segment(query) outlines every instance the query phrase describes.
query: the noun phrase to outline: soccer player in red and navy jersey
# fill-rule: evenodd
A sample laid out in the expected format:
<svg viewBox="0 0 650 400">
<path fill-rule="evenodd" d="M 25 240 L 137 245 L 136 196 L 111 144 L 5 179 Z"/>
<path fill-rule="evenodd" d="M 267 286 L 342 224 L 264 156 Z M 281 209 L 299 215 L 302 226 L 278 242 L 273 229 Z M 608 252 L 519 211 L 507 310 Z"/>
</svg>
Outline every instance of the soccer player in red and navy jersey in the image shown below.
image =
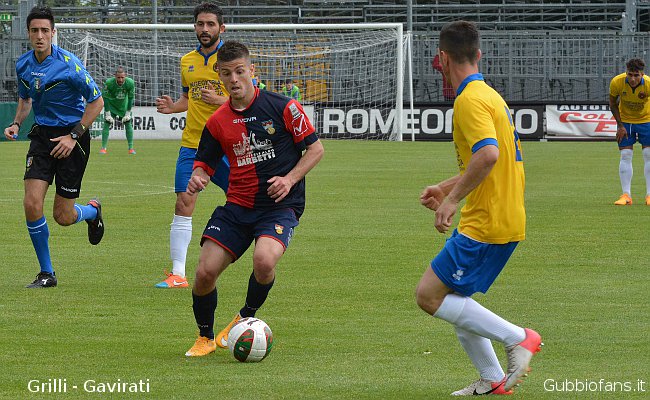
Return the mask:
<svg viewBox="0 0 650 400">
<path fill-rule="evenodd" d="M 305 176 L 322 158 L 324 149 L 302 107 L 297 101 L 272 92 L 260 91 L 253 83 L 254 69 L 247 46 L 234 41 L 228 41 L 218 50 L 217 59 L 219 75 L 230 95 L 229 101 L 223 105 L 208 119 L 199 144 L 192 176 L 188 184 L 187 193 L 193 196 L 205 188 L 223 155 L 227 155 L 231 168 L 225 205 L 217 207 L 207 224 L 201 240 L 202 247 L 193 290 L 193 309 L 200 335 L 186 356 L 203 356 L 215 351 L 216 347 L 226 347 L 228 331 L 240 318 L 253 317 L 266 299 L 275 279 L 275 267 L 289 244 L 305 205 Z M 247 250 L 254 240 L 253 271 L 250 277 L 245 305 L 226 328 L 215 338 L 213 327 L 217 300 L 216 281 L 221 273 Z"/>
</svg>

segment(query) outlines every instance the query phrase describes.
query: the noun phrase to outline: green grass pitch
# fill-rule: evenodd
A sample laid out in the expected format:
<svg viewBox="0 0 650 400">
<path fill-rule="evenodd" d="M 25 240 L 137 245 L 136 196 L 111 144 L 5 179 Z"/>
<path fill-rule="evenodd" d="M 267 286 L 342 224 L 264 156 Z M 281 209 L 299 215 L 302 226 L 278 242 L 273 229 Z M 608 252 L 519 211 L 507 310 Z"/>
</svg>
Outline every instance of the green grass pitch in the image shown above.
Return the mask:
<svg viewBox="0 0 650 400">
<path fill-rule="evenodd" d="M 183 355 L 197 337 L 189 290 L 162 290 L 153 288 L 169 265 L 169 230 L 175 199 L 172 188 L 178 141 L 136 141 L 137 156 L 128 156 L 124 141 L 111 141 L 108 155 L 100 156 L 97 140 L 84 180 L 81 201 L 96 195 L 102 199 L 107 233 L 96 248 L 88 244 L 85 225 L 62 228 L 52 218 L 53 189 L 48 193 L 45 212 L 51 230 L 50 245 L 60 287 L 49 290 L 25 290 L 39 269 L 25 226 L 22 205 L 25 143 L 0 143 L 0 248 L 2 271 L 0 282 L 0 399 L 46 398 L 241 399 L 441 399 L 478 377 L 448 324 L 425 315 L 414 303 L 414 289 L 424 269 L 443 244 L 445 236 L 434 231 L 433 213 L 418 205 L 421 189 L 457 172 L 452 143 L 325 141 L 326 157 L 307 177 L 307 208 L 290 247 L 278 266 L 276 284 L 258 317 L 270 324 L 276 338 L 272 354 L 260 364 L 241 364 L 224 349 L 204 358 L 188 359 Z M 633 190 L 634 206 L 617 208 L 611 204 L 619 196 L 618 152 L 614 143 L 524 143 L 523 147 L 526 170 L 527 236 L 487 295 L 476 295 L 475 299 L 512 322 L 539 330 L 546 345 L 532 362 L 533 372 L 513 398 L 534 399 L 647 398 L 649 392 L 611 392 L 601 391 L 562 392 L 547 390 L 571 382 L 627 382 L 650 381 L 650 334 L 648 288 L 650 280 L 650 208 L 642 204 L 645 186 L 640 148 L 635 149 Z M 243 303 L 252 261 L 249 253 L 221 275 L 216 320 L 218 330 L 231 319 Z M 188 256 L 188 274 L 192 278 L 199 254 L 198 240 L 209 215 L 225 198 L 214 185 L 201 194 L 194 217 L 193 239 Z M 149 394 L 86 394 L 82 385 L 87 381 L 118 382 L 149 381 Z M 66 379 L 67 394 L 29 393 L 29 380 Z"/>
</svg>

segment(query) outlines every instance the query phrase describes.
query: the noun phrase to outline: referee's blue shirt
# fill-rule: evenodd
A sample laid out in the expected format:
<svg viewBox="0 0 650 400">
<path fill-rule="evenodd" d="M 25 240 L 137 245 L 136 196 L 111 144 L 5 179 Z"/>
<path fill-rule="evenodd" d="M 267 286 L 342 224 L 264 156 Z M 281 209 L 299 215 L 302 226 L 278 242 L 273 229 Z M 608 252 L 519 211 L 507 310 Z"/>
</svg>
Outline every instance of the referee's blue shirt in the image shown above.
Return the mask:
<svg viewBox="0 0 650 400">
<path fill-rule="evenodd" d="M 73 54 L 52 44 L 52 52 L 42 63 L 38 63 L 33 50 L 21 55 L 16 64 L 19 96 L 23 99 L 31 98 L 36 124 L 44 126 L 63 127 L 75 125 L 80 121 L 85 109 L 83 98 L 88 102 L 92 102 L 101 96 L 101 92 L 81 61 Z"/>
</svg>

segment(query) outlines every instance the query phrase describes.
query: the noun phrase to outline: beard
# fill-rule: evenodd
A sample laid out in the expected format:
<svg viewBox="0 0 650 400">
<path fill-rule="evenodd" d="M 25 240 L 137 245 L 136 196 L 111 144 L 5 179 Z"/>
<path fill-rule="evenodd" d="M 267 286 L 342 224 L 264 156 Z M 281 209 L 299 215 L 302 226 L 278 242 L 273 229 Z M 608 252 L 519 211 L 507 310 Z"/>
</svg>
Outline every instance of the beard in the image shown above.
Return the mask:
<svg viewBox="0 0 650 400">
<path fill-rule="evenodd" d="M 196 34 L 197 38 L 201 44 L 203 48 L 208 48 L 214 45 L 219 39 L 219 35 L 211 36 L 210 35 L 210 40 L 208 43 L 204 44 L 202 38 L 202 36 L 204 40 L 208 35 L 202 35 Z"/>
</svg>

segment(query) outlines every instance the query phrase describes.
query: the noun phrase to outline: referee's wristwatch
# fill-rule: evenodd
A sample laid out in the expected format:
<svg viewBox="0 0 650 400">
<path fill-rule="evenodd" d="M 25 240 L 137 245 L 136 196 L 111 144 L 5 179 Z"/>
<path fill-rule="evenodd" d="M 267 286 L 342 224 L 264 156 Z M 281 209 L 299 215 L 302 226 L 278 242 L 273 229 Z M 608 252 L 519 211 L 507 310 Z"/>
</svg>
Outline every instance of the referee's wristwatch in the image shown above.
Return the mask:
<svg viewBox="0 0 650 400">
<path fill-rule="evenodd" d="M 71 130 L 70 135 L 74 140 L 78 140 L 85 132 L 87 128 L 86 128 L 83 124 L 79 123 Z"/>
</svg>

